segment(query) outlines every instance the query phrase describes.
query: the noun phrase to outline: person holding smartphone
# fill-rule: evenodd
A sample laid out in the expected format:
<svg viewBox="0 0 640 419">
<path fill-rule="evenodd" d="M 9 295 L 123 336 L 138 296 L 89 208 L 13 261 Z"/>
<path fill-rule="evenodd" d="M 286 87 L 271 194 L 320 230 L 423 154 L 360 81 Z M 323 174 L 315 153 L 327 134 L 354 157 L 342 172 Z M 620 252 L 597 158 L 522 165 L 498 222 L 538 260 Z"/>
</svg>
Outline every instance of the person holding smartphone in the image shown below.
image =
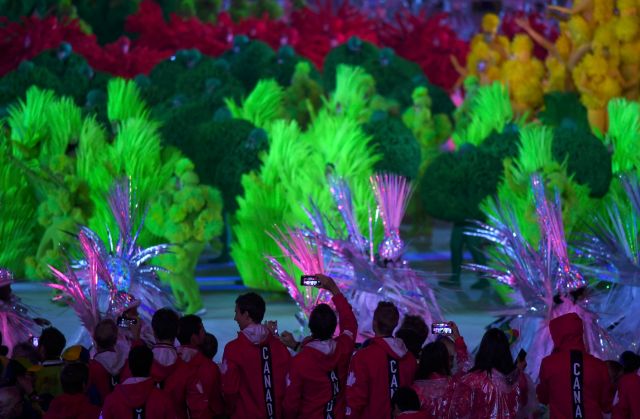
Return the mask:
<svg viewBox="0 0 640 419">
<path fill-rule="evenodd" d="M 326 304 L 320 304 L 315 307 L 309 318 L 309 328 L 312 334 L 300 344 L 292 340 L 290 332 L 283 332 L 283 341 L 291 346 L 300 347 L 300 352 L 292 359 L 284 402 L 284 417 L 293 419 L 300 418 L 310 419 L 343 418 L 346 406 L 345 388 L 349 364 L 354 348 L 358 325 L 352 308 L 332 278 L 321 274 L 315 275 L 318 287 L 330 291 L 337 314 Z M 340 334 L 334 338 L 339 319 Z"/>
</svg>

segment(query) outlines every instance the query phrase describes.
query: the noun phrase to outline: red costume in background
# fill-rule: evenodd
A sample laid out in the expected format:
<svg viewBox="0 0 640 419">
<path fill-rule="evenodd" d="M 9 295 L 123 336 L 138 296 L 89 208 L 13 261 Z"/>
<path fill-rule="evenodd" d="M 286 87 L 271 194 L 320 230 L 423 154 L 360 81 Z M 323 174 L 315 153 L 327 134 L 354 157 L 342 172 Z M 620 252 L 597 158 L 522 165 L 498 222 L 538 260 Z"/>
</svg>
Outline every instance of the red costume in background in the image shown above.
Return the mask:
<svg viewBox="0 0 640 419">
<path fill-rule="evenodd" d="M 123 383 L 117 385 L 112 393 L 106 398 L 102 412 L 102 419 L 116 419 L 136 417 L 137 414 L 141 417 L 159 419 L 174 419 L 176 417 L 171 399 L 165 391 L 158 389 L 153 381 L 147 377 L 134 377 L 128 379 Z"/>
</svg>

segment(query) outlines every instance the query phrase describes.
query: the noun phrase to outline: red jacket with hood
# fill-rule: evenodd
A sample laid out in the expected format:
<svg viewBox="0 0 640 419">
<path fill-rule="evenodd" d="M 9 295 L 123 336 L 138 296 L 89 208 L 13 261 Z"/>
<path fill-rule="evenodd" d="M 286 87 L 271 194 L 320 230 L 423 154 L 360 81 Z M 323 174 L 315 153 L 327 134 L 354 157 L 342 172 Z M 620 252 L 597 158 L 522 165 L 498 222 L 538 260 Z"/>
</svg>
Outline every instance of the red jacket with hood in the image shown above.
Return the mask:
<svg viewBox="0 0 640 419">
<path fill-rule="evenodd" d="M 44 414 L 43 419 L 98 419 L 100 412 L 100 407 L 91 404 L 87 396 L 82 393 L 77 394 L 63 394 L 53 399 L 49 407 L 48 411 Z"/>
<path fill-rule="evenodd" d="M 358 328 L 357 322 L 351 307 L 343 295 L 339 294 L 332 298 L 338 314 L 341 334 L 337 338 L 325 341 L 311 340 L 305 343 L 299 354 L 292 359 L 284 402 L 284 418 L 326 419 L 328 411 L 333 413 L 333 418 L 343 418 L 346 406 L 345 387 L 349 364 L 355 345 L 355 338 Z"/>
<path fill-rule="evenodd" d="M 355 353 L 352 360 L 347 381 L 347 404 L 346 417 L 353 418 L 386 418 L 391 417 L 391 405 L 392 389 L 412 385 L 417 367 L 416 359 L 406 348 L 402 340 L 392 337 L 376 337 L 370 340 L 369 345 Z"/>
<path fill-rule="evenodd" d="M 228 343 L 224 349 L 223 360 L 221 368 L 222 376 L 223 392 L 228 411 L 233 418 L 243 419 L 248 418 L 281 418 L 283 414 L 283 401 L 285 393 L 285 382 L 289 367 L 291 356 L 288 350 L 276 336 L 272 335 L 266 326 L 253 324 L 240 331 L 236 339 Z"/>
<path fill-rule="evenodd" d="M 610 412 L 613 394 L 607 367 L 604 362 L 592 356 L 586 352 L 583 336 L 583 322 L 577 314 L 569 313 L 551 320 L 549 327 L 554 346 L 553 352 L 542 360 L 539 376 L 539 383 L 536 390 L 539 402 L 550 406 L 550 419 L 569 419 L 574 417 L 574 394 L 575 390 L 581 390 L 584 410 L 582 413 L 585 418 L 602 418 L 604 412 Z M 583 367 L 581 372 L 579 367 L 572 366 L 571 357 L 571 351 L 576 351 L 582 354 Z M 581 377 L 582 384 L 572 383 L 573 368 Z M 582 389 L 574 388 L 577 384 Z"/>
<path fill-rule="evenodd" d="M 618 383 L 618 391 L 612 413 L 612 419 L 635 419 L 640 418 L 640 376 L 636 373 L 627 373 L 621 377 Z"/>
<path fill-rule="evenodd" d="M 157 360 L 152 367 L 152 377 L 159 378 L 165 374 L 169 374 L 164 382 L 164 388 L 171 396 L 176 407 L 176 412 L 179 418 L 189 418 L 193 419 L 208 418 L 225 413 L 222 399 L 220 370 L 214 362 L 204 356 L 198 348 L 186 345 L 177 348 L 177 357 L 174 366 L 162 366 Z"/>
<path fill-rule="evenodd" d="M 118 419 L 135 417 L 136 409 L 144 408 L 145 412 L 143 417 L 158 419 L 175 419 L 176 416 L 174 412 L 173 405 L 170 398 L 166 392 L 157 388 L 154 382 L 148 377 L 134 377 L 126 380 L 122 384 L 118 384 L 112 393 L 107 396 L 102 411 L 102 419 Z"/>
<path fill-rule="evenodd" d="M 112 392 L 115 386 L 120 380 L 120 375 L 127 359 L 128 352 L 118 348 L 116 350 L 99 352 L 95 354 L 94 358 L 89 362 L 89 373 L 88 390 L 92 403 L 102 406 L 108 394 Z"/>
</svg>

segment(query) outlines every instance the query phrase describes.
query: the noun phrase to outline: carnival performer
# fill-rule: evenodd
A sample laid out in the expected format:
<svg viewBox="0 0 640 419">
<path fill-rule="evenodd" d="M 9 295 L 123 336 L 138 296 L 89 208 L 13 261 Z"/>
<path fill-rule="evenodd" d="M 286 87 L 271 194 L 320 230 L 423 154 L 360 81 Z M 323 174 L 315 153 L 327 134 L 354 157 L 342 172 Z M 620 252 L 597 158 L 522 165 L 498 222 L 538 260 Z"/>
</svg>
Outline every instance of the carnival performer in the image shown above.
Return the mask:
<svg viewBox="0 0 640 419">
<path fill-rule="evenodd" d="M 34 337 L 40 336 L 41 327 L 51 324 L 44 319 L 32 318 L 29 314 L 29 310 L 12 291 L 11 286 L 13 282 L 13 273 L 6 269 L 0 267 L 0 330 L 2 338 L 1 344 L 7 347 L 10 355 L 13 348 L 17 344 L 29 341 Z"/>
</svg>

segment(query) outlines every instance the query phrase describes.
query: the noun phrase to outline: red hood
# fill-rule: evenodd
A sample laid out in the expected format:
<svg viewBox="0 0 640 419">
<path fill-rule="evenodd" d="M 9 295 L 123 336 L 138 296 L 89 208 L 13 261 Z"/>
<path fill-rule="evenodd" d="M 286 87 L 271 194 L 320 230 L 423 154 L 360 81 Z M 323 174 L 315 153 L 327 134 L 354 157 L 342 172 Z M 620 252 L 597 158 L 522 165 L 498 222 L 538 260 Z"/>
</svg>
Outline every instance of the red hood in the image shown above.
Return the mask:
<svg viewBox="0 0 640 419">
<path fill-rule="evenodd" d="M 115 391 L 119 391 L 126 406 L 130 409 L 137 408 L 145 404 L 151 392 L 155 387 L 155 385 L 151 378 L 137 383 L 127 384 L 122 384 L 117 386 Z"/>
<path fill-rule="evenodd" d="M 312 357 L 314 364 L 324 371 L 328 372 L 336 368 L 339 359 L 336 355 L 336 351 L 337 343 L 332 339 L 322 341 L 316 340 L 311 340 L 303 344 L 303 349 L 308 355 Z"/>
<path fill-rule="evenodd" d="M 401 339 L 393 337 L 388 337 L 384 338 L 380 337 L 376 337 L 372 339 L 370 344 L 378 346 L 383 349 L 390 356 L 396 359 L 404 358 L 408 354 L 408 350 Z"/>
<path fill-rule="evenodd" d="M 554 351 L 559 351 L 578 350 L 585 351 L 585 346 L 583 336 L 583 323 L 580 317 L 575 313 L 569 313 L 558 317 L 550 321 L 549 326 L 550 333 L 554 344 Z"/>
</svg>

